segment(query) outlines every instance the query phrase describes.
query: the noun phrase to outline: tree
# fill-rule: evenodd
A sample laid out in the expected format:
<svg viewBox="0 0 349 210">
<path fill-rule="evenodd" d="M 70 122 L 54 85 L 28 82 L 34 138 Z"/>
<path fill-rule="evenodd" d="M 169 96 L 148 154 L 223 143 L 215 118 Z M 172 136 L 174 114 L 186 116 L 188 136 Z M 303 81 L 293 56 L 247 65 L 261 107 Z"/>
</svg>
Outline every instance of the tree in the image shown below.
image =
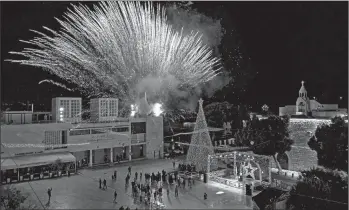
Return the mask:
<svg viewBox="0 0 349 210">
<path fill-rule="evenodd" d="M 326 210 L 343 209 L 343 210 L 348 208 L 348 175 L 346 172 L 342 171 L 326 169 L 322 167 L 318 167 L 318 168 L 307 171 L 302 171 L 302 179 L 294 186 L 290 192 L 290 195 L 286 203 L 287 209 L 294 210 Z"/>
<path fill-rule="evenodd" d="M 270 156 L 272 156 L 279 170 L 282 171 L 281 167 L 276 157 L 277 154 L 283 154 L 287 151 L 291 151 L 291 147 L 294 142 L 293 140 L 289 138 L 289 133 L 288 129 L 289 121 L 289 117 L 285 116 L 280 117 L 273 115 L 265 119 L 260 120 L 255 117 L 249 120 L 248 125 L 240 131 L 236 133 L 235 137 L 237 142 L 242 146 L 246 146 L 250 147 L 255 154 Z"/>
<path fill-rule="evenodd" d="M 18 190 L 15 188 L 10 186 L 10 187 L 5 188 L 1 188 L 0 205 L 0 206 L 6 210 L 10 210 L 27 209 L 33 209 L 36 207 L 32 205 L 29 205 L 25 207 L 22 206 L 27 199 L 28 196 L 23 195 L 20 190 Z"/>
<path fill-rule="evenodd" d="M 231 122 L 232 129 L 233 128 L 241 128 L 242 126 L 242 120 L 248 119 L 248 117 L 245 106 L 238 105 L 236 106 L 233 105 L 228 102 L 224 101 L 225 102 L 213 102 L 209 104 L 204 107 L 205 114 L 207 121 L 208 125 L 214 127 L 222 127 L 224 122 Z"/>
<path fill-rule="evenodd" d="M 341 170 L 348 172 L 348 130 L 347 123 L 345 123 L 345 120 L 340 117 L 336 117 L 331 120 L 333 122 L 330 124 L 323 124 L 317 127 L 315 134 L 308 142 L 309 147 L 317 152 L 318 162 L 319 165 L 332 169 L 336 169 Z"/>
<path fill-rule="evenodd" d="M 224 122 L 231 121 L 232 119 L 233 112 L 235 111 L 233 105 L 227 102 L 215 102 L 207 105 L 204 109 L 207 120 L 208 125 L 212 126 L 213 127 L 222 127 Z"/>
<path fill-rule="evenodd" d="M 191 141 L 187 155 L 187 162 L 191 163 L 195 165 L 197 170 L 202 171 L 206 171 L 208 160 L 208 156 L 214 154 L 214 151 L 209 133 L 205 117 L 202 105 L 203 105 L 203 101 L 201 98 L 199 101 L 199 109 L 196 122 L 192 136 Z"/>
</svg>

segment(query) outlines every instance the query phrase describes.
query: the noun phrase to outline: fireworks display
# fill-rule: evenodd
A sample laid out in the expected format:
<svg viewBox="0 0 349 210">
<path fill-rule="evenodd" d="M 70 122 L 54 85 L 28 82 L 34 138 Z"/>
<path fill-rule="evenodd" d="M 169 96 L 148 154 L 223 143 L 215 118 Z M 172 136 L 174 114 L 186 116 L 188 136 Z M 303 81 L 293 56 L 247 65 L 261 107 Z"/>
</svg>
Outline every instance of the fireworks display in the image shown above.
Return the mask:
<svg viewBox="0 0 349 210">
<path fill-rule="evenodd" d="M 172 90 L 189 90 L 200 84 L 208 81 L 215 77 L 221 70 L 220 60 L 212 55 L 212 49 L 202 42 L 200 34 L 196 33 L 185 34 L 176 30 L 167 23 L 166 10 L 161 6 L 150 3 L 113 1 L 114 2 L 100 2 L 93 10 L 83 5 L 73 5 L 73 9 L 68 9 L 62 20 L 56 19 L 61 26 L 61 31 L 55 31 L 43 26 L 49 35 L 33 30 L 38 36 L 31 40 L 21 42 L 32 45 L 32 48 L 26 48 L 21 52 L 9 52 L 13 54 L 22 56 L 26 58 L 6 60 L 16 63 L 38 67 L 48 71 L 70 83 L 77 85 L 80 91 L 90 97 L 99 97 L 103 96 L 116 97 L 131 104 L 136 100 L 140 92 L 145 91 L 150 95 L 155 95 L 160 98 Z"/>
</svg>

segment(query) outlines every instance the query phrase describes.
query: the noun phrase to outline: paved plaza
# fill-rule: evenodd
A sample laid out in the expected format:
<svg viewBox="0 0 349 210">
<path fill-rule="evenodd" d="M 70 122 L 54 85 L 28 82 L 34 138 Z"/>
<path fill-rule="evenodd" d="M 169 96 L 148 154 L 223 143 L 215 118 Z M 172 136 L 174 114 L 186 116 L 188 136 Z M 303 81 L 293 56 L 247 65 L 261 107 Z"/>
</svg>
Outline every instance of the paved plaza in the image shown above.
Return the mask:
<svg viewBox="0 0 349 210">
<path fill-rule="evenodd" d="M 131 195 L 130 189 L 125 190 L 125 178 L 127 173 L 128 163 L 126 164 L 108 168 L 96 169 L 90 169 L 80 170 L 78 175 L 56 179 L 35 181 L 29 183 L 24 183 L 14 184 L 14 187 L 29 195 L 28 200 L 31 204 L 35 204 L 37 208 L 54 209 L 118 209 L 122 206 L 127 206 L 133 209 L 144 209 L 140 204 L 135 204 Z M 173 186 L 171 189 L 169 197 L 164 191 L 163 201 L 165 205 L 165 209 L 250 209 L 244 204 L 246 203 L 245 196 L 238 192 L 222 188 L 215 187 L 202 182 L 196 181 L 192 189 L 187 188 L 179 190 L 179 197 L 175 199 Z M 132 163 L 132 178 L 136 171 L 145 173 L 160 172 L 164 169 L 167 171 L 173 171 L 171 160 L 143 160 Z M 107 179 L 108 190 L 103 190 L 99 189 L 98 178 Z M 47 188 L 53 187 L 51 201 L 48 202 Z M 111 177 L 114 170 L 117 170 L 117 181 L 112 181 Z M 117 199 L 117 203 L 113 203 L 115 189 L 118 194 Z M 203 196 L 205 191 L 208 195 L 208 199 L 204 201 Z M 215 194 L 219 191 L 225 192 L 222 194 Z"/>
</svg>

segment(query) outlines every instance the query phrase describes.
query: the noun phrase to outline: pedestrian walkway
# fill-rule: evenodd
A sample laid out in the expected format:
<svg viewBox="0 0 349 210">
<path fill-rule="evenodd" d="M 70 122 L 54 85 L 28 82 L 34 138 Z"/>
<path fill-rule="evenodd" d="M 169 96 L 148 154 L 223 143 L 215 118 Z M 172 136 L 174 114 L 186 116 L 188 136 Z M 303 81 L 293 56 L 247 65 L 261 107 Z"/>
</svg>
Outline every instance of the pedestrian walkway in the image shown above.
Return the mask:
<svg viewBox="0 0 349 210">
<path fill-rule="evenodd" d="M 60 179 L 52 180 L 44 180 L 30 183 L 44 206 L 44 208 L 40 203 L 34 194 L 28 183 L 20 183 L 13 186 L 29 195 L 28 200 L 36 204 L 37 208 L 44 209 L 119 209 L 121 206 L 140 209 L 138 205 L 134 203 L 130 189 L 125 190 L 125 178 L 127 173 L 128 163 L 123 166 L 117 166 L 104 169 L 88 170 L 89 169 L 81 170 L 79 175 L 70 177 L 64 177 Z M 163 201 L 167 209 L 248 209 L 245 205 L 244 196 L 239 193 L 235 193 L 196 181 L 192 189 L 179 189 L 179 197 L 175 199 L 174 192 L 172 188 L 169 197 L 164 192 Z M 132 179 L 135 172 L 150 173 L 164 170 L 173 170 L 171 160 L 145 160 L 132 163 Z M 106 179 L 108 188 L 105 190 L 99 189 L 99 178 Z M 52 187 L 52 195 L 50 203 L 48 200 L 47 189 Z M 117 170 L 117 180 L 113 181 L 111 178 L 114 170 Z M 117 203 L 113 202 L 115 189 L 117 192 Z M 204 201 L 203 196 L 205 191 L 208 195 L 208 199 Z M 215 194 L 219 191 L 223 191 L 223 194 Z"/>
</svg>

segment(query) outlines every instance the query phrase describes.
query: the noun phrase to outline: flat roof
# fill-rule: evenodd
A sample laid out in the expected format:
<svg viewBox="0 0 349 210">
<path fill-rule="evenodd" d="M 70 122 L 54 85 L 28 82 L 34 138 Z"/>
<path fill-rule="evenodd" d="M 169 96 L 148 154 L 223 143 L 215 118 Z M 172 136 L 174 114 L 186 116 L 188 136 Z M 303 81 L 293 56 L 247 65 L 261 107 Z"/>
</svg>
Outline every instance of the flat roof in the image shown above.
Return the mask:
<svg viewBox="0 0 349 210">
<path fill-rule="evenodd" d="M 53 164 L 57 159 L 59 159 L 64 163 L 70 162 L 74 162 L 77 160 L 76 159 L 72 154 L 68 152 L 63 152 L 65 153 L 55 153 L 38 155 L 28 156 L 22 156 L 3 159 L 1 165 L 1 170 L 5 170 L 19 168 L 23 168 L 36 166 Z"/>
<path fill-rule="evenodd" d="M 74 100 L 78 99 L 82 100 L 82 98 L 80 97 L 56 97 L 52 99 L 74 99 Z"/>
<path fill-rule="evenodd" d="M 4 111 L 1 113 L 6 114 L 28 114 L 26 113 L 31 114 L 34 112 L 30 111 Z"/>
</svg>

